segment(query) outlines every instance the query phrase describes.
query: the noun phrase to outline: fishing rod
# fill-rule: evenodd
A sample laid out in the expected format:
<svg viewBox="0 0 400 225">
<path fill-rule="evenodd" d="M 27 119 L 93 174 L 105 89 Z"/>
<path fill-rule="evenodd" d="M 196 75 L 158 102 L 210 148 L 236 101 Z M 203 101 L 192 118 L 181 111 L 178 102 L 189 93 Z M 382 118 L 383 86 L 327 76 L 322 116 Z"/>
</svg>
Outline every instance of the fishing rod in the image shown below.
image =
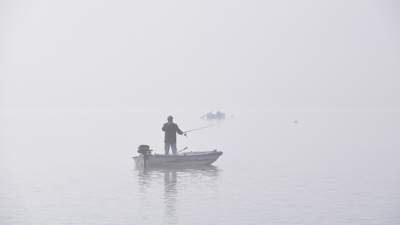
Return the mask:
<svg viewBox="0 0 400 225">
<path fill-rule="evenodd" d="M 201 127 L 188 130 L 183 132 L 183 133 L 187 133 L 200 130 L 208 128 L 215 126 L 215 124 L 207 126 L 205 126 Z"/>
<path fill-rule="evenodd" d="M 182 152 L 188 149 L 187 145 L 186 147 L 185 147 L 182 149 L 178 151 L 178 153 Z"/>
</svg>

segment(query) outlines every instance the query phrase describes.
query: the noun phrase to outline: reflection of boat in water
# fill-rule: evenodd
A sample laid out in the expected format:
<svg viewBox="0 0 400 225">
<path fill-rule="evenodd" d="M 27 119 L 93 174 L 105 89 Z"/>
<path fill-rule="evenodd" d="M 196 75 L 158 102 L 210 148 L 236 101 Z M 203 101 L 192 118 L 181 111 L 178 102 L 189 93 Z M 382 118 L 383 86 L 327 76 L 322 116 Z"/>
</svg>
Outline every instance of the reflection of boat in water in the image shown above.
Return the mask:
<svg viewBox="0 0 400 225">
<path fill-rule="evenodd" d="M 220 151 L 214 150 L 212 151 L 195 152 L 181 153 L 183 154 L 170 155 L 152 154 L 149 152 L 133 157 L 137 168 L 176 168 L 174 167 L 180 168 L 205 166 L 210 165 L 216 161 L 223 153 Z"/>
<path fill-rule="evenodd" d="M 199 166 L 201 167 L 183 168 L 151 168 L 144 170 L 142 168 L 138 168 L 135 172 L 139 186 L 139 193 L 138 191 L 140 204 L 146 208 L 141 212 L 143 217 L 147 219 L 148 224 L 180 224 L 180 214 L 185 208 L 181 203 L 187 200 L 187 194 L 197 190 L 207 187 L 207 190 L 211 187 L 218 187 L 219 176 L 220 170 L 214 166 Z M 154 217 L 155 210 L 159 213 L 163 213 L 164 217 Z M 157 206 L 157 209 L 146 210 L 154 204 Z"/>
</svg>

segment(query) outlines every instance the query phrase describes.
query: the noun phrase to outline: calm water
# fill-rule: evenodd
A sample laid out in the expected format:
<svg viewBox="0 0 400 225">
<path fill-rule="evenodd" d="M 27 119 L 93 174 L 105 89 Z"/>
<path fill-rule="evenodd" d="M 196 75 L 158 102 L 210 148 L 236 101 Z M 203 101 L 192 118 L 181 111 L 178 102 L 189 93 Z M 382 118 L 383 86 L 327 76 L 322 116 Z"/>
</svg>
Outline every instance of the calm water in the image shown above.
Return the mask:
<svg viewBox="0 0 400 225">
<path fill-rule="evenodd" d="M 375 224 L 400 225 L 400 113 L 345 113 L 237 113 L 218 126 L 193 133 L 188 137 L 179 139 L 179 148 L 186 146 L 193 150 L 205 150 L 217 148 L 225 153 L 212 167 L 198 169 L 137 171 L 131 158 L 139 144 L 149 144 L 160 153 L 162 148 L 162 138 L 161 125 L 167 116 L 162 113 L 99 111 L 29 111 L 3 111 L 0 118 L 0 224 L 15 225 L 93 224 L 102 225 L 148 224 L 152 225 L 165 224 L 267 224 L 370 225 Z M 191 129 L 206 124 L 198 118 L 202 113 L 175 113 L 177 121 L 183 129 Z"/>
</svg>

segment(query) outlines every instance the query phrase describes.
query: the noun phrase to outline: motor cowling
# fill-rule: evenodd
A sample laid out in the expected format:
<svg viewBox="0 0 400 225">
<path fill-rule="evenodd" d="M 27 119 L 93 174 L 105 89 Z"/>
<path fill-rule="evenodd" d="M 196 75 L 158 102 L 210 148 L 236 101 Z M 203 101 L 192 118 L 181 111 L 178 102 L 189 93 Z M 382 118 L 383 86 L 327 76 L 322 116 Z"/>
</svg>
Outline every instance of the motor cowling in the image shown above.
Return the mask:
<svg viewBox="0 0 400 225">
<path fill-rule="evenodd" d="M 137 152 L 145 156 L 150 155 L 152 150 L 151 150 L 149 145 L 139 145 Z"/>
</svg>

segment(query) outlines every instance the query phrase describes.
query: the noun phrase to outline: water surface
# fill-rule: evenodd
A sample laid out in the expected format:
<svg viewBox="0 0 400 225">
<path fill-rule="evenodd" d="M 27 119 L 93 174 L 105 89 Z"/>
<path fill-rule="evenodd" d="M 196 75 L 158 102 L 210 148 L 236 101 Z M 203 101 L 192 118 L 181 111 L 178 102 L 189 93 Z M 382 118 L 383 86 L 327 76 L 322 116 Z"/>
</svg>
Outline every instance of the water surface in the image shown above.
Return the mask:
<svg viewBox="0 0 400 225">
<path fill-rule="evenodd" d="M 190 134 L 187 138 L 179 137 L 179 149 L 188 146 L 190 150 L 210 150 L 216 148 L 223 151 L 224 155 L 211 167 L 191 169 L 137 171 L 131 158 L 139 144 L 150 144 L 157 152 L 162 152 L 162 136 L 161 127 L 166 115 L 157 112 L 109 111 L 94 111 L 3 111 L 1 116 L 0 183 L 0 224 L 16 225 L 37 224 L 45 225 L 62 224 L 94 224 L 98 225 L 133 224 L 270 224 L 369 225 L 378 224 L 395 225 L 400 224 L 400 179 L 399 148 L 400 118 L 398 113 L 356 112 L 333 112 L 329 113 L 311 112 L 296 112 L 237 113 L 218 126 Z M 202 113 L 178 113 L 174 116 L 183 130 L 206 125 L 199 117 Z"/>
</svg>

